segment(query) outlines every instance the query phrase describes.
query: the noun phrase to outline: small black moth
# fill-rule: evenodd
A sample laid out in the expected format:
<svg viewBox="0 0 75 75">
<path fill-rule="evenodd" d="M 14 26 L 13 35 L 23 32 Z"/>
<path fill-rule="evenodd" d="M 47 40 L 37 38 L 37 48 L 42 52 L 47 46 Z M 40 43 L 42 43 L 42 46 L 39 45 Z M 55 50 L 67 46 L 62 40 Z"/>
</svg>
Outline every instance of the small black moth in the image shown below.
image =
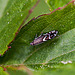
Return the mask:
<svg viewBox="0 0 75 75">
<path fill-rule="evenodd" d="M 31 42 L 30 45 L 37 45 L 42 43 L 48 40 L 52 39 L 57 36 L 58 31 L 54 30 L 52 31 L 51 31 L 45 34 L 42 34 L 38 37 L 34 39 L 35 40 Z"/>
</svg>

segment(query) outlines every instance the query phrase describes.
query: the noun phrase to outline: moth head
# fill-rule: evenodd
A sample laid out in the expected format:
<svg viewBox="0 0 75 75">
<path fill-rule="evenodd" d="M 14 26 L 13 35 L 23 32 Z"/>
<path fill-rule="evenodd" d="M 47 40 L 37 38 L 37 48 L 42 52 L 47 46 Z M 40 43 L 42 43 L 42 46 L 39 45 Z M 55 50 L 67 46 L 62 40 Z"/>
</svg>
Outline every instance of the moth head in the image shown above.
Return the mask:
<svg viewBox="0 0 75 75">
<path fill-rule="evenodd" d="M 31 42 L 30 45 L 34 45 L 34 42 Z"/>
</svg>

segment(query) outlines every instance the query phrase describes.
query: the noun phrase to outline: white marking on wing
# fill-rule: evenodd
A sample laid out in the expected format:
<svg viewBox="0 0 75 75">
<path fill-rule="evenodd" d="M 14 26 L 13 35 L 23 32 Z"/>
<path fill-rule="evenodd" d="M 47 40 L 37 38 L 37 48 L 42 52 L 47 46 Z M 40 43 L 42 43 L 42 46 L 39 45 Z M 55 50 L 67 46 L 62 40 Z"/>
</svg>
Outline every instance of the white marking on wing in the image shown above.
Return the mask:
<svg viewBox="0 0 75 75">
<path fill-rule="evenodd" d="M 44 39 L 48 36 L 45 36 L 43 39 L 43 41 L 48 41 Z"/>
<path fill-rule="evenodd" d="M 53 35 L 56 36 L 56 34 Z"/>
<path fill-rule="evenodd" d="M 50 31 L 49 33 L 51 33 Z"/>
<path fill-rule="evenodd" d="M 51 32 L 54 33 L 56 31 L 54 30 Z"/>
<path fill-rule="evenodd" d="M 50 33 L 49 35 L 49 39 L 52 39 L 50 37 Z"/>
</svg>

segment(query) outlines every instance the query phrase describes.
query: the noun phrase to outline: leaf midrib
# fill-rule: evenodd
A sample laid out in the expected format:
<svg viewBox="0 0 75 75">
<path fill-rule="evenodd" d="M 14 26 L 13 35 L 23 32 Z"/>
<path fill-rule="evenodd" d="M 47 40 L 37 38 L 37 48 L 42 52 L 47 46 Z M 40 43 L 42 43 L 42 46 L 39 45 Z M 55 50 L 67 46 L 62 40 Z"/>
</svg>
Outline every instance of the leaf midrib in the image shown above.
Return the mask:
<svg viewBox="0 0 75 75">
<path fill-rule="evenodd" d="M 53 58 L 44 63 L 39 63 L 39 64 L 44 64 L 45 65 L 45 64 L 48 64 L 49 61 L 53 60 L 66 54 L 72 53 L 73 51 L 75 51 L 75 50 L 72 50 L 66 53 L 64 53 L 54 58 Z M 26 65 L 32 65 L 35 64 L 35 65 L 38 64 L 38 63 L 26 64 Z M 25 61 L 23 63 L 25 63 Z M 27 60 L 26 61 L 27 61 Z"/>
</svg>

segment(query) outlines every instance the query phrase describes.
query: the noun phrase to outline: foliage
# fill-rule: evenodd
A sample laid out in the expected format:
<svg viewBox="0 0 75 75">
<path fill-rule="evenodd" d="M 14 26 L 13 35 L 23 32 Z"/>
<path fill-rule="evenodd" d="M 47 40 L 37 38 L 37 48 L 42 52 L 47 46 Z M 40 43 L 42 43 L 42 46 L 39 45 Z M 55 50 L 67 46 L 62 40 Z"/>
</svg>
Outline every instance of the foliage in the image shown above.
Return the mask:
<svg viewBox="0 0 75 75">
<path fill-rule="evenodd" d="M 75 71 L 75 67 L 74 69 L 75 63 L 75 25 L 75 16 L 74 18 L 75 12 L 75 0 L 68 2 L 71 0 L 66 0 L 66 2 L 62 0 L 61 1 L 57 0 L 25 0 L 14 0 L 6 0 L 6 2 L 4 2 L 1 0 L 0 1 L 0 8 L 1 6 L 0 15 L 0 54 L 1 54 L 0 58 L 0 62 L 1 66 L 0 69 L 2 74 L 7 75 L 9 74 L 12 75 L 22 74 L 27 75 L 48 75 L 55 75 L 53 74 L 59 75 L 59 74 L 63 75 L 64 74 L 68 75 L 70 74 L 74 75 Z M 43 31 L 43 33 L 47 33 L 52 30 L 58 30 L 58 36 L 48 41 L 38 45 L 32 46 L 30 44 L 34 39 L 36 34 L 39 36 Z M 4 72 L 3 69 L 6 69 Z M 2 5 L 5 4 L 4 6 Z M 69 4 L 66 4 L 67 3 Z M 50 10 L 52 11 L 49 11 Z"/>
</svg>

